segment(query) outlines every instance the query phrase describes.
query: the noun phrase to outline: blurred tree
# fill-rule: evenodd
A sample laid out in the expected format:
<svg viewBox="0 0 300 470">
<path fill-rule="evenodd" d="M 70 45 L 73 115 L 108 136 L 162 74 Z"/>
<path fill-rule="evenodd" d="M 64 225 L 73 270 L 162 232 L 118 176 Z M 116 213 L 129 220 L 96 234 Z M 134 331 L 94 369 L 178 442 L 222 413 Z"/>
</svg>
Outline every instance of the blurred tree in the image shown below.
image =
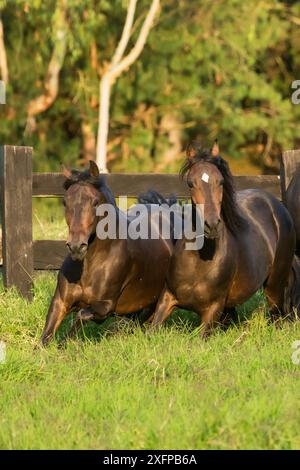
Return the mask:
<svg viewBox="0 0 300 470">
<path fill-rule="evenodd" d="M 126 19 L 119 44 L 118 45 L 111 61 L 107 66 L 100 83 L 100 98 L 99 113 L 98 130 L 97 153 L 97 162 L 99 167 L 103 172 L 107 172 L 107 145 L 109 126 L 109 115 L 111 88 L 116 79 L 136 61 L 143 49 L 153 23 L 160 4 L 160 0 L 152 0 L 151 4 L 141 28 L 135 44 L 129 53 L 125 57 L 124 55 L 132 32 L 136 8 L 137 0 L 129 0 Z"/>
<path fill-rule="evenodd" d="M 44 90 L 42 94 L 34 98 L 28 103 L 27 110 L 27 122 L 25 132 L 30 134 L 36 129 L 36 115 L 45 111 L 52 105 L 58 95 L 59 87 L 59 75 L 64 63 L 67 43 L 67 30 L 68 30 L 66 18 L 67 12 L 67 0 L 57 0 L 54 16 L 53 39 L 53 50 L 47 70 L 44 86 Z"/>
<path fill-rule="evenodd" d="M 8 68 L 6 51 L 4 39 L 4 34 L 2 18 L 1 15 L 1 11 L 0 14 L 0 75 L 2 80 L 7 84 L 8 84 L 9 75 Z"/>
<path fill-rule="evenodd" d="M 232 0 L 164 0 L 158 22 L 149 37 L 139 60 L 132 64 L 128 72 L 120 77 L 111 91 L 110 114 L 110 131 L 107 149 L 107 167 L 113 171 L 177 171 L 183 150 L 190 139 L 197 138 L 209 144 L 215 137 L 219 137 L 223 156 L 251 159 L 264 170 L 276 170 L 279 155 L 283 148 L 291 148 L 300 144 L 299 128 L 300 107 L 291 103 L 291 82 L 300 78 L 299 40 L 300 2 L 269 0 L 263 2 Z M 47 79 L 51 62 L 57 43 L 57 7 L 59 0 L 0 0 L 5 45 L 9 74 L 7 90 L 7 104 L 0 106 L 0 142 L 33 145 L 37 156 L 34 163 L 39 170 L 58 168 L 59 160 L 74 165 L 96 156 L 96 138 L 99 108 L 99 82 L 107 70 L 122 35 L 129 0 L 69 0 L 65 17 L 66 37 L 65 51 L 57 74 L 59 85 L 49 107 L 34 116 L 37 125 L 31 134 L 24 134 L 28 118 L 29 104 L 47 93 Z M 134 47 L 151 0 L 138 0 L 136 7 L 136 19 L 128 44 L 128 51 Z"/>
</svg>

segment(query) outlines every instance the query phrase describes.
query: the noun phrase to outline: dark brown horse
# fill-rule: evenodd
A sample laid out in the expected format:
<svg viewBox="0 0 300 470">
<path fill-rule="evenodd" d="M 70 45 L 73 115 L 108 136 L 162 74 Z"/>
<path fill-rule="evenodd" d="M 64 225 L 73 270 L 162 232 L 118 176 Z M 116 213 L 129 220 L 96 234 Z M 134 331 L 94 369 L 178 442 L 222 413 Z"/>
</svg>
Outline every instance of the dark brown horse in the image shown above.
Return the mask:
<svg viewBox="0 0 300 470">
<path fill-rule="evenodd" d="M 69 235 L 67 244 L 70 254 L 65 260 L 59 273 L 56 290 L 49 309 L 42 337 L 42 343 L 46 345 L 53 336 L 68 313 L 74 308 L 81 308 L 78 314 L 71 333 L 75 332 L 83 321 L 92 320 L 99 323 L 106 319 L 108 315 L 114 312 L 120 315 L 131 313 L 154 306 L 164 285 L 165 277 L 173 245 L 172 238 L 163 240 L 161 236 L 157 239 L 99 239 L 96 233 L 96 228 L 99 218 L 96 214 L 96 208 L 103 203 L 108 203 L 115 208 L 119 223 L 121 217 L 126 218 L 126 224 L 130 220 L 130 216 L 118 210 L 114 197 L 106 183 L 104 175 L 99 175 L 99 170 L 94 162 L 90 162 L 90 170 L 84 172 L 64 170 L 66 191 L 64 199 L 65 215 L 69 230 Z M 158 222 L 151 220 L 150 211 L 147 215 L 150 225 Z M 159 231 L 160 227 L 154 227 Z"/>
<path fill-rule="evenodd" d="M 296 235 L 296 253 L 299 257 L 300 253 L 300 168 L 295 171 L 293 176 L 287 189 L 286 196 L 286 205 L 292 217 L 294 223 Z"/>
<path fill-rule="evenodd" d="M 244 302 L 263 286 L 272 316 L 276 316 L 283 311 L 285 296 L 285 288 L 287 284 L 295 249 L 295 234 L 291 217 L 283 205 L 272 195 L 260 190 L 246 190 L 235 193 L 231 174 L 228 165 L 219 155 L 218 146 L 216 142 L 211 151 L 204 150 L 196 142 L 188 147 L 187 159 L 182 168 L 182 174 L 187 174 L 187 183 L 191 190 L 193 210 L 197 211 L 196 204 L 204 204 L 204 247 L 197 251 L 186 250 L 186 239 L 178 240 L 171 259 L 165 287 L 158 301 L 153 321 L 153 328 L 158 327 L 169 317 L 174 307 L 179 306 L 192 310 L 198 313 L 203 323 L 203 334 L 207 334 L 211 328 L 220 318 L 225 309 L 230 309 Z"/>
<path fill-rule="evenodd" d="M 297 311 L 298 317 L 300 312 L 300 167 L 295 172 L 286 191 L 285 201 L 287 209 L 288 209 L 293 220 L 296 234 L 296 254 L 293 261 L 291 274 L 290 275 L 287 297 L 287 308 L 292 308 Z"/>
</svg>

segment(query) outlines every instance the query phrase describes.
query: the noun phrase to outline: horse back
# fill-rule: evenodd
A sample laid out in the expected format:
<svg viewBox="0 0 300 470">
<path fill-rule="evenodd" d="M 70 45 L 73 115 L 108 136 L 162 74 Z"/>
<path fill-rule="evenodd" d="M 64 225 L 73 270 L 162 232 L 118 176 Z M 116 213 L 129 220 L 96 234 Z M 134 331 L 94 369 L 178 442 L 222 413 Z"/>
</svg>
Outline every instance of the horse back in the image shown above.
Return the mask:
<svg viewBox="0 0 300 470">
<path fill-rule="evenodd" d="M 278 199 L 268 192 L 258 189 L 250 189 L 237 192 L 237 201 L 242 213 L 248 224 L 256 226 L 258 230 L 266 235 L 273 236 L 276 243 L 281 239 L 288 237 L 293 238 L 294 232 L 294 228 L 292 219 L 288 211 L 282 203 Z"/>
</svg>

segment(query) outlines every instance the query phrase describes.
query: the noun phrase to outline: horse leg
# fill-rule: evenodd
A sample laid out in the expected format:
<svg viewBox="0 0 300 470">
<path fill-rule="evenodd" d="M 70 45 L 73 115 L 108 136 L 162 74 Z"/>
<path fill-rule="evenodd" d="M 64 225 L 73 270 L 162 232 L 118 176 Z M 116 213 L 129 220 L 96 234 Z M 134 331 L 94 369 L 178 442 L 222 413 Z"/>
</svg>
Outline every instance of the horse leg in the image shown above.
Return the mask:
<svg viewBox="0 0 300 470">
<path fill-rule="evenodd" d="M 277 245 L 276 251 L 270 271 L 269 275 L 264 284 L 264 291 L 268 302 L 271 319 L 276 320 L 281 315 L 289 312 L 285 312 L 285 294 L 292 267 L 294 257 L 295 245 L 295 233 L 291 220 L 285 221 L 279 231 L 279 239 Z"/>
<path fill-rule="evenodd" d="M 77 314 L 74 322 L 71 328 L 67 334 L 65 338 L 66 339 L 74 337 L 77 332 L 80 328 L 82 324 L 82 323 L 87 321 L 92 320 L 95 318 L 95 312 L 89 307 L 90 308 L 85 308 L 80 310 Z"/>
<path fill-rule="evenodd" d="M 211 333 L 216 324 L 220 322 L 224 309 L 224 302 L 217 301 L 217 302 L 212 303 L 210 306 L 203 310 L 202 308 L 201 313 L 201 319 L 202 321 L 200 335 L 203 338 L 207 338 Z"/>
<path fill-rule="evenodd" d="M 271 318 L 271 320 L 275 321 L 279 318 L 283 311 L 284 299 L 284 291 L 279 284 L 275 285 L 271 283 L 267 282 L 267 283 L 264 288 L 264 290 L 266 297 L 269 309 L 269 313 Z"/>
<path fill-rule="evenodd" d="M 83 323 L 91 320 L 98 324 L 100 324 L 104 322 L 110 313 L 112 313 L 115 305 L 115 303 L 111 301 L 100 301 L 95 304 L 89 307 L 81 309 L 77 314 L 74 323 L 71 328 L 67 334 L 65 339 L 71 338 L 75 336 L 78 331 Z"/>
<path fill-rule="evenodd" d="M 66 288 L 61 290 L 60 281 L 59 280 L 47 314 L 46 321 L 42 335 L 41 340 L 43 346 L 46 346 L 53 337 L 61 323 L 65 317 L 70 311 L 74 303 L 75 299 L 74 295 L 72 295 L 71 289 Z M 60 293 L 63 291 L 64 294 Z"/>
<path fill-rule="evenodd" d="M 270 316 L 272 320 L 276 321 L 284 311 L 285 289 L 287 285 L 289 273 L 289 264 L 288 266 L 288 270 L 284 267 L 281 272 L 274 267 L 270 275 L 264 285 L 264 291 L 268 303 Z"/>
<path fill-rule="evenodd" d="M 158 301 L 151 326 L 151 330 L 157 330 L 166 320 L 171 314 L 174 309 L 178 304 L 177 300 L 170 290 L 166 286 L 162 292 L 158 300 Z"/>
<path fill-rule="evenodd" d="M 146 322 L 150 322 L 154 314 L 156 304 L 152 304 L 149 306 L 144 308 L 137 316 L 139 325 L 141 326 Z"/>
<path fill-rule="evenodd" d="M 221 315 L 219 320 L 225 330 L 226 329 L 230 326 L 230 324 L 237 321 L 238 316 L 236 307 L 227 307 L 229 308 L 224 308 L 224 310 Z"/>
</svg>

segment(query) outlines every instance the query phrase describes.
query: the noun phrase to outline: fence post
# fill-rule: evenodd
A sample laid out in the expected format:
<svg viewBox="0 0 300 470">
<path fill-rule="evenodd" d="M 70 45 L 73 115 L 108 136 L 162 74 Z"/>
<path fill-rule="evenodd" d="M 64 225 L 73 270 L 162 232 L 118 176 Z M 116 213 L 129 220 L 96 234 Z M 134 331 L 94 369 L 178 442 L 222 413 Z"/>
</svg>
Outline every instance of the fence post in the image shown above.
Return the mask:
<svg viewBox="0 0 300 470">
<path fill-rule="evenodd" d="M 3 266 L 4 286 L 7 287 L 15 286 L 24 297 L 31 300 L 33 295 L 33 259 L 32 236 L 32 148 L 28 147 L 10 146 L 0 146 L 0 174 L 1 196 L 2 229 L 3 237 L 2 243 L 3 257 Z"/>
<path fill-rule="evenodd" d="M 291 150 L 283 152 L 281 157 L 280 164 L 280 180 L 282 197 L 282 201 L 286 204 L 286 192 L 290 182 L 295 172 L 300 166 L 300 150 Z"/>
</svg>

